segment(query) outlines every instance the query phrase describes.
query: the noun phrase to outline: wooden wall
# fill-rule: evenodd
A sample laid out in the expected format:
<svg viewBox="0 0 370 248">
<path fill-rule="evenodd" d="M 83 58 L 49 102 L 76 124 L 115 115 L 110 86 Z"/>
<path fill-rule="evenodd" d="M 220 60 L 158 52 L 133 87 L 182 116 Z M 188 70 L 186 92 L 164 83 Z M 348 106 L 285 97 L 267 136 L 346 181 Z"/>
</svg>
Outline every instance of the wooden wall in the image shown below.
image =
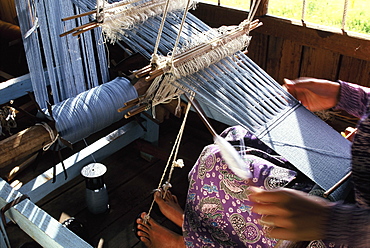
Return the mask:
<svg viewBox="0 0 370 248">
<path fill-rule="evenodd" d="M 14 1 L 15 0 L 0 0 L 0 20 L 17 25 L 17 21 L 16 19 L 17 15 L 15 6 Z"/>
<path fill-rule="evenodd" d="M 296 78 L 300 76 L 308 76 L 335 80 L 339 79 L 356 83 L 361 85 L 370 86 L 370 36 L 356 33 L 347 33 L 326 27 L 264 15 L 265 11 L 262 11 L 262 16 L 257 17 L 264 25 L 251 32 L 252 40 L 249 49 L 249 56 L 275 79 L 281 84 L 284 78 Z M 222 25 L 233 25 L 238 24 L 247 17 L 247 12 L 203 3 L 199 3 L 198 6 L 192 13 L 212 27 L 218 27 Z"/>
</svg>

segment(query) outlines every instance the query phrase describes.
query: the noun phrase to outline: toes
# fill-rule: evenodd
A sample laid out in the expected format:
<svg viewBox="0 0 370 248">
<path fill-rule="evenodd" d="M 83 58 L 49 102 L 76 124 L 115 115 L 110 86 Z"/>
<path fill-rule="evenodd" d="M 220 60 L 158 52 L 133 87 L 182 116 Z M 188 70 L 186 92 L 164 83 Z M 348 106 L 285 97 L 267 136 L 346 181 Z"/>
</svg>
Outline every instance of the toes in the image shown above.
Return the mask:
<svg viewBox="0 0 370 248">
<path fill-rule="evenodd" d="M 148 227 L 144 225 L 138 224 L 137 226 L 137 230 L 140 231 L 144 232 L 148 234 L 149 228 Z"/>
<path fill-rule="evenodd" d="M 149 239 L 149 234 L 146 232 L 142 230 L 138 230 L 137 233 L 137 234 L 140 238 L 144 238 Z"/>
<path fill-rule="evenodd" d="M 162 196 L 162 192 L 160 191 L 156 191 L 154 194 L 154 198 L 157 203 L 160 201 L 163 201 Z"/>
</svg>

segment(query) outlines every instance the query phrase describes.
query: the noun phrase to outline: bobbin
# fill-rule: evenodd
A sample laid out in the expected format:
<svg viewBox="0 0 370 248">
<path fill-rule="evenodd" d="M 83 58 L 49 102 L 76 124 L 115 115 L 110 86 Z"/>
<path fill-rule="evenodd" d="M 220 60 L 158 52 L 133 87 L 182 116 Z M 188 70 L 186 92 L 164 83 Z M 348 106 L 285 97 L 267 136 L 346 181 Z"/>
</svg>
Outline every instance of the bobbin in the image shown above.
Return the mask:
<svg viewBox="0 0 370 248">
<path fill-rule="evenodd" d="M 107 189 L 103 177 L 107 170 L 107 169 L 103 164 L 99 163 L 91 163 L 82 168 L 81 173 L 85 179 L 86 187 L 86 203 L 89 211 L 94 214 L 99 214 L 107 212 L 109 209 L 108 196 Z"/>
</svg>

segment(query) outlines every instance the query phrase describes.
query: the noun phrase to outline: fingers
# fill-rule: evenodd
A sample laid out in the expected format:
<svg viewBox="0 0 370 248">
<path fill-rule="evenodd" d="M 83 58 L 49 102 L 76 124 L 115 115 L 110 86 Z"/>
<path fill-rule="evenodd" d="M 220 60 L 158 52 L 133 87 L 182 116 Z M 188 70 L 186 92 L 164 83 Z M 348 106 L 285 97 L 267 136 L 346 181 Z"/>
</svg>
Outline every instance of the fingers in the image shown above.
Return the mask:
<svg viewBox="0 0 370 248">
<path fill-rule="evenodd" d="M 289 201 L 293 195 L 297 194 L 301 194 L 302 193 L 298 191 L 285 188 L 282 188 L 274 190 L 265 190 L 255 187 L 250 187 L 249 189 L 251 193 L 249 197 L 251 201 L 265 203 L 275 203 L 279 202 L 280 203 Z"/>
<path fill-rule="evenodd" d="M 266 227 L 266 231 L 270 237 L 279 239 L 290 240 L 312 240 L 322 238 L 322 229 L 323 224 L 327 219 L 331 203 L 319 197 L 311 196 L 303 192 L 295 190 L 282 188 L 269 191 L 254 187 L 250 187 L 251 195 L 250 193 L 249 198 L 252 203 L 252 212 L 262 215 L 260 220 L 260 224 Z"/>
</svg>

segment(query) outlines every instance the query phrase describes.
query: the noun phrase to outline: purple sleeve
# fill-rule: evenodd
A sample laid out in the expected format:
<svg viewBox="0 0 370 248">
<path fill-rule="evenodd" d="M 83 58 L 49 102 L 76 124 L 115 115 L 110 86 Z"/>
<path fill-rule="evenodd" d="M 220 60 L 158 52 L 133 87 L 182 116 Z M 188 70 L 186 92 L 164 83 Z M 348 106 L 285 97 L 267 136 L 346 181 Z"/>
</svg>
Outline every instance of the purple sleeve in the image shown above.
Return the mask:
<svg viewBox="0 0 370 248">
<path fill-rule="evenodd" d="M 362 117 L 366 110 L 366 109 L 370 95 L 370 89 L 365 87 L 360 86 L 355 84 L 339 81 L 340 85 L 340 92 L 339 101 L 335 107 L 335 109 L 339 110 L 343 110 L 350 114 L 359 118 Z"/>
<path fill-rule="evenodd" d="M 338 244 L 342 245 L 346 245 L 350 247 L 363 248 L 369 247 L 370 241 L 370 209 L 362 208 L 352 205 L 337 203 L 331 210 L 329 220 L 326 224 L 326 240 Z"/>
<path fill-rule="evenodd" d="M 340 96 L 336 109 L 342 109 L 355 116 L 361 118 L 355 138 L 352 147 L 352 181 L 355 191 L 356 204 L 351 205 L 338 202 L 331 208 L 330 215 L 325 228 L 325 235 L 327 240 L 342 245 L 347 245 L 351 247 L 370 247 L 370 192 L 369 188 L 370 178 L 370 116 L 367 107 L 370 95 L 370 89 L 349 83 L 344 82 L 340 82 L 341 85 Z"/>
</svg>

